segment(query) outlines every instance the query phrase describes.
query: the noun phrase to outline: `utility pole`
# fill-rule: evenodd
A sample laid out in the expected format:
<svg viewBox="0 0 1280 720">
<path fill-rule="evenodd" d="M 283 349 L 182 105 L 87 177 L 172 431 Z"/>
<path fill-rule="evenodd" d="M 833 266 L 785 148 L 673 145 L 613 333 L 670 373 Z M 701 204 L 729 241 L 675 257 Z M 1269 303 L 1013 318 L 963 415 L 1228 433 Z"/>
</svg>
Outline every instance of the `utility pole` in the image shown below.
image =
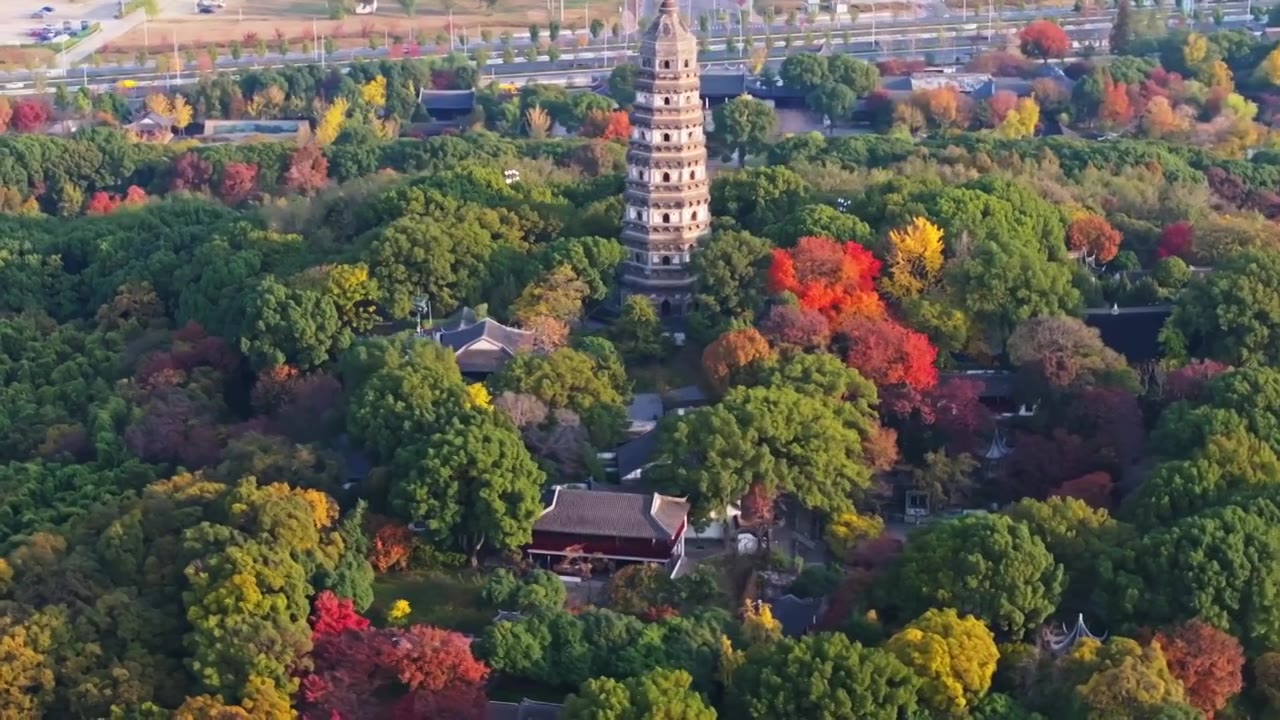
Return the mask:
<svg viewBox="0 0 1280 720">
<path fill-rule="evenodd" d="M 450 42 L 450 50 L 454 50 L 455 35 L 454 31 L 452 5 L 448 10 L 448 22 Z"/>
<path fill-rule="evenodd" d="M 173 64 L 175 72 L 175 79 L 180 85 L 181 79 L 181 66 L 178 45 L 176 39 L 176 32 L 172 35 L 173 43 L 174 62 Z"/>
<path fill-rule="evenodd" d="M 320 55 L 319 42 L 319 38 L 317 30 L 317 25 L 316 18 L 313 16 L 313 59 L 317 59 Z"/>
</svg>

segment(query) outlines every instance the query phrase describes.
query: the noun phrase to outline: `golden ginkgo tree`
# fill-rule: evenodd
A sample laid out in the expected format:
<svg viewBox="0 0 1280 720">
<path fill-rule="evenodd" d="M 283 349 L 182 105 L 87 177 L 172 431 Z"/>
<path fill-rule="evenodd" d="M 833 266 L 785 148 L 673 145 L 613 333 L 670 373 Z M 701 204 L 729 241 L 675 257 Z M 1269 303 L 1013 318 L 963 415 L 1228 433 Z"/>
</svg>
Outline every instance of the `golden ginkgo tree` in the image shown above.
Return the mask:
<svg viewBox="0 0 1280 720">
<path fill-rule="evenodd" d="M 916 217 L 906 226 L 889 232 L 889 254 L 886 274 L 881 282 L 883 291 L 897 299 L 917 297 L 938 282 L 943 263 L 943 230 L 924 217 Z"/>
</svg>

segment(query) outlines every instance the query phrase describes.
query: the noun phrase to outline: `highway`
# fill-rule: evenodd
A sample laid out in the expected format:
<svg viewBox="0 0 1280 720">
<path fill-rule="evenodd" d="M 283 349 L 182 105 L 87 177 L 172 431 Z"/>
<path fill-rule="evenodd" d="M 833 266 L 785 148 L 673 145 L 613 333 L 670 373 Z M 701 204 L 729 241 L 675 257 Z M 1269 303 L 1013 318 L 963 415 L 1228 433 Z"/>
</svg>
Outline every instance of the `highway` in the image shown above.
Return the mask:
<svg viewBox="0 0 1280 720">
<path fill-rule="evenodd" d="M 997 45 L 1007 36 L 1014 35 L 1027 20 L 1025 11 L 1014 11 L 984 22 L 951 17 L 922 21 L 913 19 L 870 23 L 861 18 L 856 26 L 831 32 L 831 46 L 853 56 L 872 61 L 893 57 L 917 57 L 931 52 L 939 64 L 961 64 L 978 51 Z M 616 43 L 564 49 L 556 62 L 542 57 L 530 62 L 517 50 L 516 62 L 504 63 L 499 47 L 491 48 L 491 57 L 481 71 L 484 77 L 517 83 L 535 81 L 575 85 L 589 84 L 593 77 L 629 60 L 633 54 L 625 45 Z M 63 84 L 72 90 L 84 86 L 97 90 L 111 89 L 126 81 L 141 87 L 168 87 L 193 83 L 199 78 L 197 72 L 158 73 L 149 67 L 82 67 L 73 69 L 43 71 L 42 81 L 32 72 L 0 73 L 0 94 L 13 95 L 40 94 Z M 713 33 L 704 43 L 700 58 L 704 71 L 751 64 L 753 52 L 740 44 L 732 51 L 727 44 L 740 38 L 735 25 L 731 35 Z M 1078 48 L 1104 41 L 1111 28 L 1112 12 L 1085 17 L 1069 14 L 1058 19 Z M 231 72 L 314 63 L 322 58 L 298 53 L 291 56 L 220 58 L 218 70 Z M 775 26 L 768 64 L 773 65 L 790 54 L 813 51 L 815 46 L 804 45 L 805 31 L 792 31 L 793 47 L 781 47 L 785 29 Z M 342 51 L 322 59 L 326 64 L 345 65 L 356 61 L 388 58 L 390 48 Z M 1226 16 L 1224 27 L 1243 28 L 1249 21 L 1244 2 L 1218 4 Z M 756 48 L 763 47 L 763 30 L 753 30 Z M 826 32 L 820 29 L 812 33 L 815 43 L 822 43 Z M 518 46 L 522 38 L 513 38 L 513 45 Z"/>
</svg>

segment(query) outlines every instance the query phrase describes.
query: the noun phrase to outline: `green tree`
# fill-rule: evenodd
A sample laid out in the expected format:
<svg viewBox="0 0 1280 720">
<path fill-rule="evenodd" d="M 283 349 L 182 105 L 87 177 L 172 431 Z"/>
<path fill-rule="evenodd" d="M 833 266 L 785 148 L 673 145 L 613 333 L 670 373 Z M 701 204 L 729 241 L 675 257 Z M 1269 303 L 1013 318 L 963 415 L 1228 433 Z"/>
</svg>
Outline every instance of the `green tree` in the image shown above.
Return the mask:
<svg viewBox="0 0 1280 720">
<path fill-rule="evenodd" d="M 317 582 L 317 589 L 329 589 L 340 597 L 349 598 L 357 611 L 363 612 L 371 606 L 374 598 L 373 593 L 374 571 L 368 559 L 369 551 L 369 542 L 364 530 L 364 523 L 367 504 L 361 499 L 356 507 L 343 517 L 337 528 L 338 536 L 342 542 L 341 553 L 332 571 L 321 575 Z"/>
<path fill-rule="evenodd" d="M 1040 539 L 1032 535 L 1025 525 L 999 515 L 974 515 L 935 524 L 914 535 L 884 586 L 885 598 L 908 616 L 917 615 L 933 607 L 946 606 L 977 616 L 992 627 L 1019 637 L 1039 626 L 1056 608 L 1064 585 L 1063 568 L 1054 559 Z"/>
<path fill-rule="evenodd" d="M 811 91 L 807 97 L 806 102 L 810 109 L 818 114 L 826 116 L 832 128 L 837 124 L 850 116 L 857 98 L 853 91 L 844 85 L 833 82 L 826 82 Z"/>
<path fill-rule="evenodd" d="M 779 718 L 810 718 L 828 720 L 857 717 L 869 720 L 893 720 L 911 716 L 917 709 L 917 691 L 921 680 L 891 654 L 880 649 L 862 647 L 841 634 L 822 633 L 803 637 L 797 641 L 786 639 L 757 646 L 747 653 L 744 664 L 734 671 L 726 695 L 727 715 L 746 720 L 773 720 Z"/>
<path fill-rule="evenodd" d="M 768 227 L 790 216 L 802 207 L 810 203 L 813 189 L 803 178 L 789 168 L 772 166 L 749 168 L 719 175 L 711 190 L 711 210 L 714 216 L 735 218 L 743 229 L 760 235 Z"/>
<path fill-rule="evenodd" d="M 626 357 L 642 361 L 650 361 L 659 358 L 663 353 L 665 344 L 658 314 L 651 300 L 646 297 L 638 295 L 630 295 L 623 303 L 619 317 L 612 329 L 611 334 L 617 349 Z"/>
<path fill-rule="evenodd" d="M 1160 333 L 1161 345 L 1167 354 L 1177 360 L 1194 356 L 1211 358 L 1233 365 L 1274 365 L 1280 362 L 1280 343 L 1275 339 L 1280 320 L 1280 300 L 1267 290 L 1280 282 L 1280 252 L 1250 251 L 1228 258 L 1207 278 L 1190 284 L 1176 299 L 1173 312 Z"/>
<path fill-rule="evenodd" d="M 609 344 L 609 354 L 597 355 L 574 348 L 562 348 L 548 354 L 518 354 L 488 380 L 494 393 L 511 392 L 533 395 L 551 409 L 571 409 L 582 417 L 596 446 L 602 446 L 616 440 L 625 418 L 625 403 L 628 398 L 611 367 L 617 352 Z"/>
<path fill-rule="evenodd" d="M 1110 548 L 1128 541 L 1133 535 L 1133 528 L 1112 518 L 1105 510 L 1096 509 L 1076 498 L 1052 497 L 1043 501 L 1027 498 L 1012 505 L 1004 512 L 1010 517 L 1026 525 L 1032 534 L 1041 540 L 1056 560 L 1063 564 L 1067 582 L 1063 601 L 1074 605 L 1086 603 L 1098 585 L 1097 573 L 1098 559 Z"/>
<path fill-rule="evenodd" d="M 401 448 L 393 464 L 397 474 L 390 493 L 391 506 L 401 516 L 424 526 L 428 537 L 439 546 L 456 548 L 468 553 L 474 566 L 478 564 L 480 551 L 486 546 L 501 551 L 514 551 L 531 540 L 533 523 L 542 509 L 540 495 L 545 476 L 523 444 L 517 431 L 490 408 L 476 408 L 455 417 L 443 430 L 420 443 Z"/>
<path fill-rule="evenodd" d="M 815 53 L 805 52 L 788 56 L 783 62 L 778 75 L 788 87 L 806 95 L 814 90 L 830 79 L 826 58 Z"/>
<path fill-rule="evenodd" d="M 874 235 L 869 225 L 858 217 L 824 204 L 809 204 L 803 206 L 781 221 L 769 227 L 765 234 L 783 247 L 793 246 L 799 238 L 809 236 L 827 237 L 840 241 L 853 241 L 865 245 L 870 243 Z"/>
<path fill-rule="evenodd" d="M 392 222 L 377 233 L 370 248 L 371 267 L 373 275 L 383 293 L 385 306 L 396 318 L 410 315 L 414 297 L 424 295 L 430 299 L 436 312 L 447 313 L 476 298 L 487 277 L 488 261 L 495 248 L 493 236 L 477 223 L 462 221 L 449 222 L 448 218 L 408 216 Z"/>
<path fill-rule="evenodd" d="M 1047 260 L 1034 249 L 1006 242 L 991 241 L 979 244 L 968 260 L 955 266 L 945 274 L 959 306 L 965 309 L 981 331 L 988 347 L 998 350 L 1018 323 L 1032 317 L 1073 313 L 1080 307 L 1083 298 L 1073 284 L 1071 271 L 1068 265 Z"/>
<path fill-rule="evenodd" d="M 620 108 L 629 108 L 634 104 L 636 97 L 635 83 L 638 70 L 634 64 L 620 64 L 613 68 L 608 79 L 608 86 L 610 95 Z"/>
<path fill-rule="evenodd" d="M 722 159 L 727 162 L 737 156 L 740 167 L 745 167 L 747 156 L 764 150 L 777 125 L 777 115 L 771 106 L 744 94 L 719 106 L 713 111 L 713 127 L 712 140 L 723 148 Z"/>
<path fill-rule="evenodd" d="M 862 97 L 879 88 L 881 79 L 880 72 L 876 65 L 844 54 L 836 54 L 827 57 L 827 68 L 831 81 L 848 88 L 857 97 Z"/>
<path fill-rule="evenodd" d="M 1198 618 L 1239 638 L 1246 648 L 1258 651 L 1280 643 L 1280 607 L 1276 601 L 1280 588 L 1280 532 L 1276 525 L 1280 510 L 1271 500 L 1242 501 L 1248 507 L 1230 506 L 1212 508 L 1137 538 L 1104 558 L 1099 571 L 1101 578 L 1100 592 L 1107 617 L 1137 625 L 1158 626 Z"/>
<path fill-rule="evenodd" d="M 351 331 L 341 323 L 333 299 L 313 291 L 286 286 L 268 275 L 249 291 L 245 309 L 245 324 L 241 334 L 240 348 L 261 368 L 289 363 L 304 368 L 316 367 L 328 361 L 333 354 L 346 348 L 352 341 Z"/>
<path fill-rule="evenodd" d="M 870 440 L 879 431 L 874 410 L 834 399 L 803 394 L 795 388 L 734 387 L 719 404 L 669 419 L 662 424 L 656 463 L 649 471 L 659 489 L 690 498 L 695 518 L 701 519 L 739 500 L 754 483 L 771 491 L 790 493 L 804 506 L 829 512 L 851 511 L 853 501 L 868 488 L 872 473 L 868 455 Z"/>
<path fill-rule="evenodd" d="M 715 720 L 717 713 L 692 687 L 692 677 L 685 671 L 659 669 L 621 682 L 608 678 L 595 678 L 584 683 L 578 693 L 571 695 L 566 699 L 562 717 L 568 720 L 657 720 L 661 718 L 672 720 Z"/>
<path fill-rule="evenodd" d="M 691 270 L 698 281 L 697 300 L 700 313 L 722 321 L 730 321 L 735 319 L 752 320 L 762 307 L 765 294 L 763 272 L 771 256 L 771 246 L 768 241 L 746 232 L 722 231 L 715 233 L 701 244 L 691 263 Z"/>
<path fill-rule="evenodd" d="M 1109 47 L 1113 55 L 1120 56 L 1127 55 L 1133 35 L 1132 20 L 1132 9 L 1130 0 L 1117 0 L 1115 17 L 1109 37 Z"/>
<path fill-rule="evenodd" d="M 361 342 L 344 355 L 344 380 L 350 394 L 350 406 L 347 418 L 348 430 L 360 446 L 370 451 L 378 462 L 389 462 L 400 448 L 418 445 L 422 440 L 440 431 L 464 405 L 465 386 L 452 352 L 435 343 L 418 341 L 411 338 L 396 338 Z"/>
</svg>

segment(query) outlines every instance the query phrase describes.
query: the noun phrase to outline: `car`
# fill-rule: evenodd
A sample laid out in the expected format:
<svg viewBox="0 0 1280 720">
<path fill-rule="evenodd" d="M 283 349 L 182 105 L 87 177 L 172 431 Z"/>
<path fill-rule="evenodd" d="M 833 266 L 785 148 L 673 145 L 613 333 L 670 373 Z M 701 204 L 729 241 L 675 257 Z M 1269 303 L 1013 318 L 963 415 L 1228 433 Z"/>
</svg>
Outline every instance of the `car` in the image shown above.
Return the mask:
<svg viewBox="0 0 1280 720">
<path fill-rule="evenodd" d="M 64 33 L 68 33 L 73 32 L 74 26 L 71 20 L 65 20 L 62 24 L 61 28 Z"/>
<path fill-rule="evenodd" d="M 200 14 L 212 14 L 216 13 L 216 8 L 211 6 L 202 6 L 197 9 Z"/>
</svg>

